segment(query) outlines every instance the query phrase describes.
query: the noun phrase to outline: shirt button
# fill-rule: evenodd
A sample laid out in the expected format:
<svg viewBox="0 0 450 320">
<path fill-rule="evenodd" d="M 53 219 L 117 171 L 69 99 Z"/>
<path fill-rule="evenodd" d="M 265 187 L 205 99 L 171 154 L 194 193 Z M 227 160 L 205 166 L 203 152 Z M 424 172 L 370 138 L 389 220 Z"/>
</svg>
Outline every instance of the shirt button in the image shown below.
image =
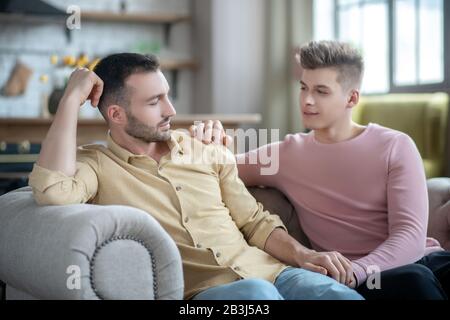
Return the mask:
<svg viewBox="0 0 450 320">
<path fill-rule="evenodd" d="M 236 265 L 233 269 L 236 271 L 240 271 L 240 268 L 237 266 Z"/>
<path fill-rule="evenodd" d="M 217 251 L 216 256 L 218 259 L 221 255 L 221 253 L 219 252 L 218 253 Z"/>
<path fill-rule="evenodd" d="M 185 217 L 184 220 L 185 224 L 186 223 L 189 221 L 189 217 Z"/>
<path fill-rule="evenodd" d="M 62 190 L 66 192 L 66 190 L 67 192 L 69 188 L 68 185 L 67 181 L 64 181 L 62 184 Z"/>
<path fill-rule="evenodd" d="M 181 186 L 176 186 L 176 191 L 180 191 L 182 188 Z"/>
<path fill-rule="evenodd" d="M 202 248 L 202 245 L 198 243 L 196 246 L 198 248 Z"/>
</svg>

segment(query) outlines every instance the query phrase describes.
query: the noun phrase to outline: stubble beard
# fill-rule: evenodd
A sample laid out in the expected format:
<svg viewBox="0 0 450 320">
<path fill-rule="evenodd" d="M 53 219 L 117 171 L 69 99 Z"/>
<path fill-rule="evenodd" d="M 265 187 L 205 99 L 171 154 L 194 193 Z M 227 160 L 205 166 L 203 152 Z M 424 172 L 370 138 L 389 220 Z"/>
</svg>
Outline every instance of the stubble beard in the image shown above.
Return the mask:
<svg viewBox="0 0 450 320">
<path fill-rule="evenodd" d="M 149 126 L 138 120 L 132 113 L 128 111 L 126 112 L 128 121 L 127 125 L 125 128 L 125 132 L 132 137 L 139 140 L 143 141 L 147 143 L 156 142 L 164 142 L 170 140 L 171 130 L 164 131 L 162 132 L 158 131 L 158 127 Z M 169 120 L 168 117 L 161 122 L 165 122 Z"/>
</svg>

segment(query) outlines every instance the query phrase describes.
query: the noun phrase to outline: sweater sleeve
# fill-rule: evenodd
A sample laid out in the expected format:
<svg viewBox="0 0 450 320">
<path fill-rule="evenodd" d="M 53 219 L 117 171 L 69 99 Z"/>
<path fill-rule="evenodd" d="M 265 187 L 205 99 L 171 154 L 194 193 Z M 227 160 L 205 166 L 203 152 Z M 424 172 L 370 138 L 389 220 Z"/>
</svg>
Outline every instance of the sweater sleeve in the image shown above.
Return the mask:
<svg viewBox="0 0 450 320">
<path fill-rule="evenodd" d="M 243 154 L 236 155 L 236 160 L 239 173 L 239 177 L 247 187 L 254 186 L 260 186 L 277 187 L 277 179 L 280 168 L 280 150 L 281 142 L 268 144 Z"/>
<path fill-rule="evenodd" d="M 428 215 L 428 197 L 424 169 L 421 158 L 416 146 L 410 137 L 404 134 L 399 134 L 393 142 L 388 162 L 387 183 L 387 199 L 388 221 L 389 228 L 388 237 L 385 241 L 368 255 L 352 262 L 358 284 L 362 284 L 370 274 L 376 271 L 381 271 L 412 263 L 423 257 L 425 250 Z"/>
</svg>

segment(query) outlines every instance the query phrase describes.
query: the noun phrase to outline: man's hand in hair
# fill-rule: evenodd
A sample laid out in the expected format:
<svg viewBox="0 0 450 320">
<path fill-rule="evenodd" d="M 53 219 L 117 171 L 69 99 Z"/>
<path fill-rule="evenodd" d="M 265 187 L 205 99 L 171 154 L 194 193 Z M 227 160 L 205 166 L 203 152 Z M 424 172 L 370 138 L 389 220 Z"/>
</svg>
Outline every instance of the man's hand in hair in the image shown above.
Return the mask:
<svg viewBox="0 0 450 320">
<path fill-rule="evenodd" d="M 64 98 L 69 100 L 73 100 L 78 102 L 81 107 L 87 100 L 91 101 L 92 106 L 97 107 L 103 90 L 103 82 L 94 72 L 89 70 L 85 68 L 77 68 L 71 75 L 68 82 L 67 87 L 64 94 Z"/>
</svg>

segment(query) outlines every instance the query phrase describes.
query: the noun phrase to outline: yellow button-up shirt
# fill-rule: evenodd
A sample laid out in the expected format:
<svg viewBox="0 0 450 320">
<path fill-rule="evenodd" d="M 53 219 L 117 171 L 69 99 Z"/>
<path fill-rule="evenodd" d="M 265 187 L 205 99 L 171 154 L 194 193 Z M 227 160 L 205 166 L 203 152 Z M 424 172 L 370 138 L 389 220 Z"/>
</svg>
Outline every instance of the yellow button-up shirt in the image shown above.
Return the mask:
<svg viewBox="0 0 450 320">
<path fill-rule="evenodd" d="M 189 298 L 205 289 L 244 278 L 261 278 L 274 282 L 277 276 L 286 266 L 263 251 L 267 239 L 272 231 L 279 226 L 286 229 L 279 217 L 264 210 L 261 204 L 254 199 L 238 176 L 234 155 L 226 147 L 215 145 L 205 145 L 181 132 L 173 131 L 168 142 L 171 151 L 160 159 L 159 163 L 150 157 L 143 155 L 135 155 L 116 144 L 108 134 L 106 147 L 102 145 L 88 145 L 78 148 L 77 157 L 77 171 L 73 177 L 35 165 L 28 179 L 37 203 L 43 205 L 60 205 L 82 203 L 89 203 L 103 205 L 127 205 L 141 209 L 152 215 L 172 237 L 177 245 L 182 258 L 185 284 L 185 298 Z"/>
</svg>

